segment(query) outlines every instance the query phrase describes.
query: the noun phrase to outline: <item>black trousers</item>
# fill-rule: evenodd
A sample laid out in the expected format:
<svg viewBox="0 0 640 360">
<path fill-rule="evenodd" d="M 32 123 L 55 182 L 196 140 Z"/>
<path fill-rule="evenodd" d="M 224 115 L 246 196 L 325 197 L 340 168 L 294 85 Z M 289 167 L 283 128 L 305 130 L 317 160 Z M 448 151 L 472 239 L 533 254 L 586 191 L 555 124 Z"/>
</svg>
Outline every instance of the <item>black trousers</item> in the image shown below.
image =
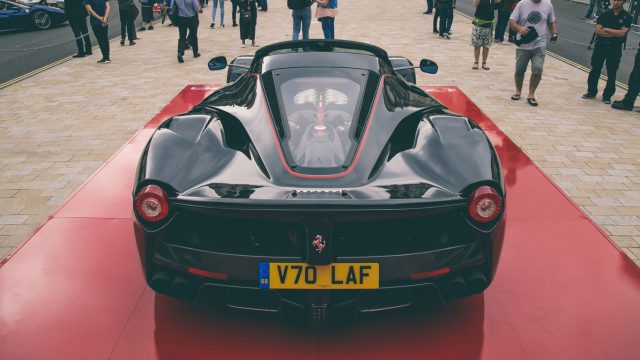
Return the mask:
<svg viewBox="0 0 640 360">
<path fill-rule="evenodd" d="M 603 94 L 603 99 L 610 99 L 616 90 L 615 81 L 616 83 L 616 74 L 619 67 L 622 52 L 621 45 L 613 45 L 600 43 L 596 43 L 591 59 L 591 64 L 592 68 L 589 74 L 588 81 L 588 93 L 594 95 L 598 93 L 598 82 L 602 69 L 606 62 L 607 75 L 608 79 Z"/>
<path fill-rule="evenodd" d="M 450 2 L 440 4 L 438 10 L 440 18 L 439 27 L 439 34 L 442 35 L 445 33 L 449 33 L 452 25 L 453 17 L 453 4 L 454 3 Z"/>
<path fill-rule="evenodd" d="M 232 18 L 233 24 L 237 24 L 236 18 L 237 18 L 238 1 L 239 0 L 231 0 L 232 6 Z"/>
<path fill-rule="evenodd" d="M 435 4 L 434 8 L 435 8 L 434 12 L 433 21 L 433 33 L 438 32 L 438 21 L 440 13 L 439 12 L 439 5 L 437 4 Z"/>
<path fill-rule="evenodd" d="M 427 13 L 432 13 L 433 10 L 434 0 L 427 0 Z"/>
<path fill-rule="evenodd" d="M 133 41 L 136 37 L 134 23 L 130 18 L 128 9 L 119 9 L 119 16 L 121 27 L 121 37 L 123 41 L 125 40 L 127 35 L 129 37 L 129 41 Z"/>
<path fill-rule="evenodd" d="M 102 55 L 102 59 L 110 59 L 110 52 L 108 36 L 108 26 L 104 26 L 100 25 L 96 26 L 92 25 L 92 29 L 95 36 L 98 42 Z"/>
<path fill-rule="evenodd" d="M 178 17 L 179 34 L 178 49 L 178 55 L 183 56 L 185 50 L 185 46 L 188 42 L 191 46 L 194 54 L 198 53 L 198 48 L 197 29 L 199 24 L 197 15 L 193 17 Z"/>
<path fill-rule="evenodd" d="M 78 50 L 78 54 L 83 55 L 87 53 L 91 53 L 91 41 L 89 35 L 86 21 L 86 17 L 70 17 L 69 22 L 70 26 L 74 34 L 76 43 Z"/>
<path fill-rule="evenodd" d="M 637 97 L 640 92 L 640 48 L 636 54 L 632 71 L 629 78 L 628 83 L 629 89 L 623 100 L 623 103 L 628 106 L 633 106 Z"/>
</svg>

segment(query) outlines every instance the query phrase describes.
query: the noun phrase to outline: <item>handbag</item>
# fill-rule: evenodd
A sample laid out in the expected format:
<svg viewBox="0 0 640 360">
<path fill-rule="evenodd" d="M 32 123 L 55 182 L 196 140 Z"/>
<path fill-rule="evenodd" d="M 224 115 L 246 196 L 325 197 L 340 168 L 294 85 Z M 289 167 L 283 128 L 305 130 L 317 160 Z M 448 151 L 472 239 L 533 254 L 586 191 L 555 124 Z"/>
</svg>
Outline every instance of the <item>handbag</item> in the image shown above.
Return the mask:
<svg viewBox="0 0 640 360">
<path fill-rule="evenodd" d="M 128 11 L 128 16 L 131 21 L 135 21 L 135 20 L 138 16 L 140 11 L 139 10 L 133 1 L 132 0 L 129 4 Z"/>
<path fill-rule="evenodd" d="M 240 17 L 241 22 L 243 22 L 247 23 L 252 21 L 251 16 L 250 10 L 249 12 L 248 10 L 246 11 L 241 12 Z"/>
</svg>

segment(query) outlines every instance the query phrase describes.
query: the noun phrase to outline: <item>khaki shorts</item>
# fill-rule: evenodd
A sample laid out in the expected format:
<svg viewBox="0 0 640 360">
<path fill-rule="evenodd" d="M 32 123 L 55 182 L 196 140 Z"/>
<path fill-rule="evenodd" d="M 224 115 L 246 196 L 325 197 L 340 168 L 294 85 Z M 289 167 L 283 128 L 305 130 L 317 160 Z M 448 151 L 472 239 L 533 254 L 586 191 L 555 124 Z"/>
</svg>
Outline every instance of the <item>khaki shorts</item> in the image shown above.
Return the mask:
<svg viewBox="0 0 640 360">
<path fill-rule="evenodd" d="M 545 47 L 540 47 L 529 50 L 516 49 L 516 65 L 515 74 L 521 76 L 525 74 L 529 61 L 531 61 L 531 70 L 532 74 L 538 76 L 542 75 L 545 56 Z"/>
</svg>

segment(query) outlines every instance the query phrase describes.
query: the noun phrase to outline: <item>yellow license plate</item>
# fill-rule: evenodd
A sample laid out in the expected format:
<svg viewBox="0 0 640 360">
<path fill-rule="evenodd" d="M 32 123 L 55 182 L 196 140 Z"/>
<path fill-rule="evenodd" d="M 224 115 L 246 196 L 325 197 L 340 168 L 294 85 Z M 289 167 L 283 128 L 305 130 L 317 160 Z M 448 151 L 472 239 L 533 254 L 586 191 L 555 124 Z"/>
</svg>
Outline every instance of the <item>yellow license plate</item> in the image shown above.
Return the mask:
<svg viewBox="0 0 640 360">
<path fill-rule="evenodd" d="M 303 263 L 260 263 L 259 276 L 259 284 L 260 288 L 282 289 L 374 289 L 379 288 L 379 263 L 335 263 L 328 265 L 311 265 Z"/>
</svg>

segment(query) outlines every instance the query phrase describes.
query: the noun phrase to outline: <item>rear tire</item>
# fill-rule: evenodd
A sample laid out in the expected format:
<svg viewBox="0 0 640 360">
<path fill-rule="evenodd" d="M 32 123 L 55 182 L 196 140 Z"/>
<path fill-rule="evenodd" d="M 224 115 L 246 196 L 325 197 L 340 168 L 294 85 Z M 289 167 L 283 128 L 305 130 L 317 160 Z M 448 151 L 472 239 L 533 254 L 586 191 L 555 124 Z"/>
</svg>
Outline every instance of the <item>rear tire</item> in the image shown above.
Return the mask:
<svg viewBox="0 0 640 360">
<path fill-rule="evenodd" d="M 52 24 L 52 20 L 50 15 L 47 12 L 39 10 L 33 13 L 32 16 L 33 25 L 38 29 L 41 30 L 45 30 L 51 28 Z"/>
</svg>

